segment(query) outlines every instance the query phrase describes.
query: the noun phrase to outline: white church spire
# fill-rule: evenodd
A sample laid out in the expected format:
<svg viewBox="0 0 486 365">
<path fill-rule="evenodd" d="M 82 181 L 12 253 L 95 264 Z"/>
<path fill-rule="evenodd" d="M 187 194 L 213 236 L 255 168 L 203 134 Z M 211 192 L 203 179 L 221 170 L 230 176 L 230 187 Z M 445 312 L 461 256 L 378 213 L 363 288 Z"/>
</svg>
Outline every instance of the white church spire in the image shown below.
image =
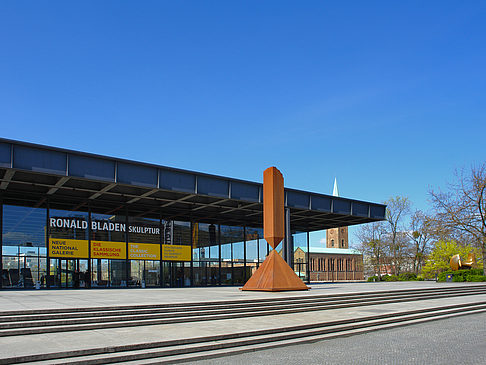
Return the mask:
<svg viewBox="0 0 486 365">
<path fill-rule="evenodd" d="M 335 177 L 334 185 L 333 190 L 333 196 L 338 197 L 339 197 L 339 194 L 337 182 L 337 178 Z"/>
</svg>

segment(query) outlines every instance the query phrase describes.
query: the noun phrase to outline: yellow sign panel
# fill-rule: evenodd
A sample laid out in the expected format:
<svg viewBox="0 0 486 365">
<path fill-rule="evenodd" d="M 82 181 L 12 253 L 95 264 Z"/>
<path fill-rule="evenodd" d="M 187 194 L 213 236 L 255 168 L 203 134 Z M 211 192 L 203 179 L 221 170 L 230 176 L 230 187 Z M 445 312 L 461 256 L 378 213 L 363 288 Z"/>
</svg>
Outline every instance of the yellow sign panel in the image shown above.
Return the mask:
<svg viewBox="0 0 486 365">
<path fill-rule="evenodd" d="M 119 242 L 103 241 L 91 240 L 91 258 L 116 259 L 126 259 L 126 242 Z"/>
<path fill-rule="evenodd" d="M 128 259 L 151 260 L 160 260 L 160 245 L 156 244 L 131 243 L 130 243 L 129 242 L 128 251 Z"/>
<path fill-rule="evenodd" d="M 162 260 L 179 261 L 191 261 L 191 246 L 187 245 L 162 245 Z"/>
<path fill-rule="evenodd" d="M 86 240 L 60 239 L 56 238 L 49 238 L 49 257 L 70 258 L 88 258 L 88 241 Z"/>
<path fill-rule="evenodd" d="M 50 257 L 68 258 L 88 258 L 89 247 L 88 240 L 80 240 L 49 238 L 49 253 Z M 126 248 L 126 243 L 120 242 L 91 240 L 91 258 L 110 259 L 126 259 L 127 255 Z M 128 259 L 151 260 L 160 260 L 160 246 L 156 244 L 133 243 L 129 243 Z M 170 261 L 191 261 L 191 246 L 187 245 L 162 245 L 162 259 Z"/>
</svg>

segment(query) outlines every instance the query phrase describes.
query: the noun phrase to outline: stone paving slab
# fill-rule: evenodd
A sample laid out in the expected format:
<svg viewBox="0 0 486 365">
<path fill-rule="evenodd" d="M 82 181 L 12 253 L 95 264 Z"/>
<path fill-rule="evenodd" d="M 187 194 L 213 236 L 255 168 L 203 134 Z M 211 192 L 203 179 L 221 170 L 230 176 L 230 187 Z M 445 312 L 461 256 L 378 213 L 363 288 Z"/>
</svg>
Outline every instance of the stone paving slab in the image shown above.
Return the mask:
<svg viewBox="0 0 486 365">
<path fill-rule="evenodd" d="M 0 290 L 0 311 L 25 310 L 36 309 L 97 307 L 129 305 L 178 303 L 187 303 L 232 300 L 241 300 L 271 298 L 280 298 L 300 296 L 330 295 L 360 292 L 370 292 L 396 290 L 454 287 L 478 285 L 486 285 L 486 283 L 437 283 L 433 281 L 424 281 L 422 282 L 390 282 L 368 283 L 343 283 L 315 284 L 311 285 L 312 289 L 308 291 L 278 292 L 265 292 L 241 291 L 236 287 L 159 288 L 143 289 L 83 289 L 49 290 Z"/>
<path fill-rule="evenodd" d="M 433 299 L 418 301 L 336 309 L 288 314 L 199 322 L 170 324 L 150 326 L 130 327 L 96 330 L 6 337 L 0 338 L 0 357 L 6 357 L 53 352 L 94 348 L 99 347 L 171 340 L 192 337 L 199 337 L 281 327 L 294 326 L 345 319 L 366 317 L 373 315 L 458 304 L 474 303 L 486 300 L 486 295 L 469 296 Z M 380 290 L 395 290 L 397 286 L 386 286 L 380 286 Z M 368 285 L 364 284 L 361 291 L 370 291 Z M 223 295 L 228 288 L 216 288 L 222 290 Z M 116 291 L 111 291 L 111 295 L 116 296 Z M 411 287 L 399 286 L 405 290 Z M 211 300 L 221 299 L 212 296 Z M 238 288 L 229 288 L 235 292 Z M 109 302 L 116 303 L 111 298 Z"/>
</svg>

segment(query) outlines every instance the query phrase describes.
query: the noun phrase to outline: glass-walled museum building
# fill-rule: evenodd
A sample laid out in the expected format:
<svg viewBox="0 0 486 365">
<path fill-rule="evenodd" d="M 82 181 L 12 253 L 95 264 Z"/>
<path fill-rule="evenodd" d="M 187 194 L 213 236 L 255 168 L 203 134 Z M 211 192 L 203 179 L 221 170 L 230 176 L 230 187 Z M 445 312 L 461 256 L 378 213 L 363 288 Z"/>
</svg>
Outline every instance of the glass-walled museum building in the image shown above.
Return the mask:
<svg viewBox="0 0 486 365">
<path fill-rule="evenodd" d="M 270 249 L 263 237 L 262 184 L 183 170 L 15 141 L 0 138 L 0 200 L 1 288 L 91 288 L 124 287 L 162 287 L 243 285 L 264 260 Z M 383 205 L 290 189 L 285 189 L 285 205 L 290 217 L 289 241 L 295 250 L 301 246 L 303 252 L 309 252 L 309 232 L 382 220 L 386 212 Z M 305 280 L 309 279 L 309 258 L 305 255 L 291 263 L 295 271 Z"/>
</svg>

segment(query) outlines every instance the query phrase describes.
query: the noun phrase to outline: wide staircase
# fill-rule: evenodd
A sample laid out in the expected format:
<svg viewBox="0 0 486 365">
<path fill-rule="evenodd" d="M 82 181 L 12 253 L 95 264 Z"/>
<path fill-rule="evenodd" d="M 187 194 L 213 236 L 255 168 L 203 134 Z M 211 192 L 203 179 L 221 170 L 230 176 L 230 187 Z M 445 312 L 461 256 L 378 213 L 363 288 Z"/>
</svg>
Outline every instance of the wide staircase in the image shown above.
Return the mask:
<svg viewBox="0 0 486 365">
<path fill-rule="evenodd" d="M 0 312 L 0 345 L 5 346 L 20 341 L 29 344 L 29 338 L 47 335 L 46 341 L 53 340 L 75 333 L 80 341 L 93 330 L 102 333 L 115 329 L 126 329 L 124 333 L 131 334 L 135 329 L 147 331 L 173 331 L 173 336 L 161 341 L 144 341 L 134 332 L 132 338 L 121 341 L 119 345 L 103 345 L 70 349 L 60 347 L 58 351 L 44 351 L 19 353 L 14 356 L 6 356 L 0 351 L 0 364 L 29 363 L 44 364 L 92 364 L 125 363 L 142 364 L 187 362 L 274 347 L 305 343 L 377 330 L 486 311 L 486 285 L 469 285 L 469 286 L 366 292 L 344 294 L 295 296 L 266 299 L 211 301 L 200 303 L 183 303 L 81 308 L 47 309 Z M 194 330 L 194 336 L 188 336 L 186 332 L 177 336 L 177 324 L 190 325 Z M 295 325 L 295 318 L 303 318 L 302 323 Z M 207 326 L 205 331 L 200 331 L 198 324 Z"/>
</svg>

